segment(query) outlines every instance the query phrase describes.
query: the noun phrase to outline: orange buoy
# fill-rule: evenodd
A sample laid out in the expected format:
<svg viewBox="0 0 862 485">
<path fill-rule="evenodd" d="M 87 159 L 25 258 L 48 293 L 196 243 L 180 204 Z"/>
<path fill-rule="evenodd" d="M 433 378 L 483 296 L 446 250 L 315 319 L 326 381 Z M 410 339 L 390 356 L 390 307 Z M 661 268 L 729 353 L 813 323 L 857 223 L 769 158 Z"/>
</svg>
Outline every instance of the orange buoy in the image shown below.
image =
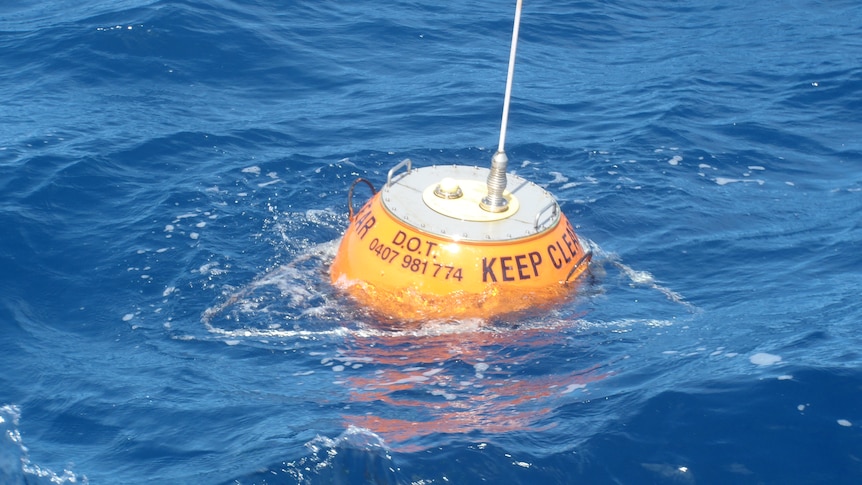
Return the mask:
<svg viewBox="0 0 862 485">
<path fill-rule="evenodd" d="M 481 208 L 488 169 L 460 166 L 436 166 L 413 169 L 409 158 L 392 169 L 382 190 L 376 194 L 353 216 L 331 267 L 331 278 L 334 284 L 350 293 L 357 301 L 383 315 L 403 320 L 447 318 L 490 317 L 553 303 L 570 294 L 573 284 L 587 268 L 590 256 L 550 193 L 533 183 L 513 174 L 505 174 L 507 186 L 513 190 L 502 192 L 507 208 L 499 213 Z"/>
<path fill-rule="evenodd" d="M 506 172 L 508 161 L 504 148 L 522 0 L 517 0 L 499 144 L 489 169 L 460 166 L 436 166 L 414 169 L 408 158 L 389 171 L 385 186 L 354 215 L 351 195 L 358 179 L 349 192 L 350 223 L 330 270 L 333 283 L 349 292 L 359 302 L 383 315 L 404 320 L 477 317 L 490 317 L 551 304 L 570 294 L 572 285 L 587 269 L 590 256 L 552 195 L 532 182 Z"/>
</svg>

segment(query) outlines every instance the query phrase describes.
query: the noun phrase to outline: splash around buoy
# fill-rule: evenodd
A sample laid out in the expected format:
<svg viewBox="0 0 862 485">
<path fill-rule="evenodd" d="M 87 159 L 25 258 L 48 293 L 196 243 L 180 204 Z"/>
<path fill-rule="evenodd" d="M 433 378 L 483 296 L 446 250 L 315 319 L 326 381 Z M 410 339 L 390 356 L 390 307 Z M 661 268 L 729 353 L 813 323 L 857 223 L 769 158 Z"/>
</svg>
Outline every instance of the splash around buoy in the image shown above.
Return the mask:
<svg viewBox="0 0 862 485">
<path fill-rule="evenodd" d="M 508 204 L 504 211 L 490 212 L 480 208 L 489 169 L 460 166 L 436 166 L 413 169 L 412 162 L 407 159 L 390 171 L 386 185 L 355 214 L 351 213 L 350 222 L 330 269 L 332 282 L 364 306 L 385 317 L 408 321 L 435 319 L 487 318 L 555 304 L 570 295 L 580 276 L 587 270 L 591 254 L 584 246 L 552 195 L 535 184 L 513 174 L 505 174 L 507 186 L 513 189 L 502 194 Z"/>
</svg>

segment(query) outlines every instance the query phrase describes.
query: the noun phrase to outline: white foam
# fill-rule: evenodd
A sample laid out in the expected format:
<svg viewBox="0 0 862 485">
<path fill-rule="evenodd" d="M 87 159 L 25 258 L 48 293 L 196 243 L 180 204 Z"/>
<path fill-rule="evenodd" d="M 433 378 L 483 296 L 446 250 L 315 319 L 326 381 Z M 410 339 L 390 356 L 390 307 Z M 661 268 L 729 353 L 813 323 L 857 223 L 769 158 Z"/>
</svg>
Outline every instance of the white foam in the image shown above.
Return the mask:
<svg viewBox="0 0 862 485">
<path fill-rule="evenodd" d="M 319 435 L 304 445 L 313 453 L 317 454 L 324 448 L 333 449 L 345 447 L 349 448 L 366 449 L 378 448 L 388 450 L 382 438 L 371 430 L 353 425 L 349 425 L 347 429 L 341 435 L 334 439 Z M 336 455 L 336 453 L 327 453 L 327 457 L 330 459 Z"/>
<path fill-rule="evenodd" d="M 576 390 L 586 388 L 586 385 L 581 383 L 575 383 L 568 385 L 562 392 L 561 390 L 561 394 L 568 394 Z"/>
<path fill-rule="evenodd" d="M 682 295 L 658 283 L 653 275 L 646 271 L 641 271 L 635 270 L 629 266 L 624 264 L 617 258 L 610 261 L 627 276 L 633 284 L 647 286 L 660 292 L 673 302 L 681 304 L 693 309 L 692 305 L 685 301 Z M 598 248 L 593 243 L 590 248 Z"/>
<path fill-rule="evenodd" d="M 21 412 L 17 405 L 2 405 L 0 409 L 0 449 L 3 453 L 0 457 L 0 475 L 5 479 L 3 483 L 49 483 L 53 484 L 80 483 L 89 483 L 86 476 L 78 476 L 73 472 L 67 469 L 60 474 L 31 462 L 28 448 L 24 444 L 23 438 L 18 428 Z M 4 438 L 10 442 L 11 447 L 2 442 Z"/>
<path fill-rule="evenodd" d="M 763 366 L 768 366 L 776 364 L 782 361 L 781 357 L 777 355 L 766 353 L 761 352 L 753 355 L 749 358 L 750 362 L 756 365 Z"/>
<path fill-rule="evenodd" d="M 569 181 L 568 177 L 564 176 L 561 172 L 551 171 L 550 174 L 554 176 L 554 179 L 548 183 L 551 184 L 564 183 Z"/>
<path fill-rule="evenodd" d="M 202 274 L 208 273 L 211 269 L 218 266 L 220 264 L 217 262 L 211 262 L 200 266 L 197 271 L 198 272 Z"/>
<path fill-rule="evenodd" d="M 715 182 L 721 186 L 733 183 L 757 183 L 758 185 L 762 185 L 766 182 L 764 180 L 756 179 L 735 179 L 723 177 L 716 177 Z"/>
<path fill-rule="evenodd" d="M 484 377 L 484 373 L 489 367 L 488 363 L 481 362 L 474 365 L 475 375 L 477 379 L 481 379 Z"/>
<path fill-rule="evenodd" d="M 429 380 L 429 378 L 421 375 L 416 376 L 412 376 L 388 382 L 382 383 L 381 382 L 380 386 L 385 387 L 390 387 L 394 385 L 406 384 L 411 383 L 419 383 L 424 382 Z"/>
<path fill-rule="evenodd" d="M 260 175 L 262 169 L 258 166 L 251 166 L 245 168 L 240 172 L 245 173 L 249 173 L 257 175 Z"/>
<path fill-rule="evenodd" d="M 838 419 L 837 422 L 840 426 L 846 427 L 850 427 L 853 425 L 852 424 L 849 420 L 843 419 Z"/>
<path fill-rule="evenodd" d="M 277 183 L 282 181 L 279 179 L 275 179 L 270 181 L 257 184 L 259 186 L 257 187 L 263 188 Z"/>
<path fill-rule="evenodd" d="M 679 165 L 679 164 L 683 159 L 683 157 L 678 155 L 674 155 L 671 159 L 668 160 L 668 164 L 675 166 Z"/>
<path fill-rule="evenodd" d="M 441 396 L 448 401 L 454 400 L 458 397 L 456 395 L 449 393 L 439 389 L 433 389 L 430 393 L 435 396 Z"/>
</svg>

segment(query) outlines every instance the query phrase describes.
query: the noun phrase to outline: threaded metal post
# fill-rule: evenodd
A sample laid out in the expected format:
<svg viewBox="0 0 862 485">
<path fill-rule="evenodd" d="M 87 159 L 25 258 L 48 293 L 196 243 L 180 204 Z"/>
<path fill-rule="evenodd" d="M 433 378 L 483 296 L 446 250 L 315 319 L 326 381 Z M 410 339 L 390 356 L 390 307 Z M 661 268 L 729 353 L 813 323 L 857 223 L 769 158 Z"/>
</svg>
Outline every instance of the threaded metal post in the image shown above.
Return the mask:
<svg viewBox="0 0 862 485">
<path fill-rule="evenodd" d="M 480 205 L 486 211 L 497 213 L 506 211 L 508 208 L 508 201 L 502 196 L 507 185 L 507 180 L 506 173 L 508 161 L 508 157 L 504 151 L 498 150 L 492 158 L 491 168 L 487 180 L 488 194 L 481 200 Z"/>
</svg>

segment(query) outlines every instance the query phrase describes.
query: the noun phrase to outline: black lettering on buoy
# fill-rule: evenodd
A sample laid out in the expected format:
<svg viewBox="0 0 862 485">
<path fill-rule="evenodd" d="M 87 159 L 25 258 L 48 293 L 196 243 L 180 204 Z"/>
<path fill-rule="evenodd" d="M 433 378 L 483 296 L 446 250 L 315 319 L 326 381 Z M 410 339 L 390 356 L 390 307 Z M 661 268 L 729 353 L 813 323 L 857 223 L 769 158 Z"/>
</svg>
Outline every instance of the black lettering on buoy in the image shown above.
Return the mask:
<svg viewBox="0 0 862 485">
<path fill-rule="evenodd" d="M 420 239 L 416 237 L 411 237 L 407 240 L 406 245 L 406 249 L 413 252 L 418 252 L 419 248 L 420 248 L 422 243 Z"/>
<path fill-rule="evenodd" d="M 539 276 L 539 267 L 544 259 L 538 250 L 528 253 L 511 256 L 500 256 L 498 266 L 498 258 L 483 258 L 483 282 L 498 282 L 495 269 L 499 269 L 502 281 L 510 282 L 508 281 L 526 280 Z M 558 268 L 562 267 L 562 259 L 558 258 L 555 259 L 553 253 L 559 251 L 559 247 L 552 245 L 548 245 L 548 252 L 551 257 L 552 262 Z"/>
<path fill-rule="evenodd" d="M 396 233 L 396 234 L 392 241 L 392 243 L 399 246 L 403 248 L 404 247 L 404 243 L 407 237 L 406 233 L 400 230 Z"/>
<path fill-rule="evenodd" d="M 523 261 L 527 259 L 527 254 L 515 255 L 515 261 L 518 272 L 519 279 L 521 280 L 530 279 L 530 275 L 523 272 L 529 267 L 526 262 Z"/>
<path fill-rule="evenodd" d="M 547 249 L 547 252 L 550 258 L 553 265 L 556 269 L 560 269 L 563 265 L 563 260 L 557 256 L 553 254 L 557 249 L 554 244 L 550 244 Z"/>
<path fill-rule="evenodd" d="M 426 245 L 427 249 L 426 248 L 425 256 L 430 256 L 430 254 L 433 248 L 438 245 L 438 244 L 432 241 L 426 241 Z"/>
<path fill-rule="evenodd" d="M 492 258 L 489 262 L 487 258 L 483 258 L 483 276 L 482 281 L 487 283 L 489 275 L 492 282 L 497 282 L 497 279 L 495 275 L 493 270 L 493 266 L 496 262 L 496 258 Z"/>
<path fill-rule="evenodd" d="M 574 242 L 574 241 L 570 239 L 570 235 L 568 233 L 564 233 L 561 237 L 566 246 L 569 251 L 568 252 L 573 258 L 577 256 L 577 247 Z"/>
<path fill-rule="evenodd" d="M 502 271 L 502 279 L 505 281 L 513 281 L 516 279 L 512 276 L 508 276 L 508 271 L 512 270 L 513 266 L 505 264 L 513 259 L 511 256 L 500 257 L 500 263 Z"/>
<path fill-rule="evenodd" d="M 376 219 L 370 210 L 361 215 L 361 216 L 357 221 L 355 227 L 356 234 L 359 236 L 360 240 L 364 239 L 365 236 L 368 232 L 376 223 Z"/>
<path fill-rule="evenodd" d="M 569 255 L 564 252 L 562 247 L 559 241 L 558 242 L 557 240 L 556 245 L 558 247 L 562 257 L 565 262 L 565 263 L 569 263 L 573 260 L 572 259 Z"/>
<path fill-rule="evenodd" d="M 533 251 L 528 254 L 533 270 L 533 274 L 535 277 L 539 277 L 538 265 L 541 264 L 542 260 L 541 254 L 537 251 Z"/>
</svg>

